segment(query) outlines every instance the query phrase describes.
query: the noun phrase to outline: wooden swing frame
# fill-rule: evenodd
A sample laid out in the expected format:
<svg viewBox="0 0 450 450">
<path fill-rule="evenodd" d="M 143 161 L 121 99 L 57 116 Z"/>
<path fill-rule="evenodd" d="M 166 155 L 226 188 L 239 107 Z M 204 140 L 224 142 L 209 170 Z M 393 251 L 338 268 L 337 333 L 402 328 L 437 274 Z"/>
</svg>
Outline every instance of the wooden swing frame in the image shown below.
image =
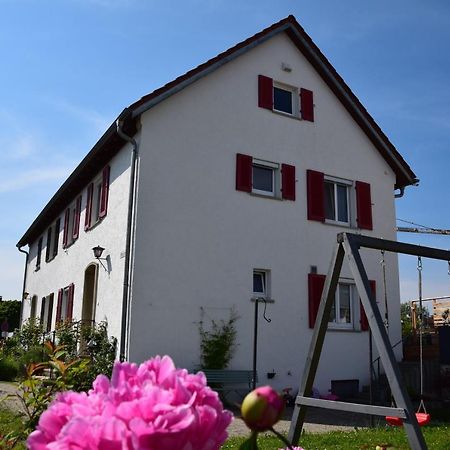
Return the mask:
<svg viewBox="0 0 450 450">
<path fill-rule="evenodd" d="M 368 277 L 359 252 L 360 248 L 365 248 L 412 255 L 441 260 L 450 261 L 450 251 L 348 233 L 340 233 L 337 237 L 337 243 L 326 278 L 317 315 L 312 338 L 302 377 L 299 384 L 299 393 L 296 400 L 288 437 L 289 442 L 293 445 L 298 444 L 302 430 L 306 413 L 308 406 L 382 416 L 394 416 L 402 419 L 411 449 L 416 450 L 428 450 L 417 420 L 412 404 L 405 387 L 401 380 L 401 374 L 378 307 L 371 290 Z M 389 407 L 349 403 L 311 398 L 314 379 L 316 374 L 331 311 L 344 257 L 348 262 L 352 274 L 376 345 L 397 407 Z"/>
</svg>

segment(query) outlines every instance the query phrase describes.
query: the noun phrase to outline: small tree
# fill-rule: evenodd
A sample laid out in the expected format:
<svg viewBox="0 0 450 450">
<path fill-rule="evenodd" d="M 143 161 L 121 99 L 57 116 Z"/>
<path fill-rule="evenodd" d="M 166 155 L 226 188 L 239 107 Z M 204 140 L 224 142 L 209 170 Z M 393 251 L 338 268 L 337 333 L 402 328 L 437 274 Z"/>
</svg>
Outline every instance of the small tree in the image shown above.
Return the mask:
<svg viewBox="0 0 450 450">
<path fill-rule="evenodd" d="M 0 301 L 0 323 L 2 323 L 6 320 L 8 324 L 9 332 L 19 327 L 20 316 L 21 302 L 16 300 L 10 300 L 8 301 Z"/>
<path fill-rule="evenodd" d="M 211 319 L 210 329 L 206 330 L 204 326 L 204 311 L 201 307 L 202 319 L 200 322 L 199 331 L 201 340 L 200 344 L 201 356 L 201 369 L 225 369 L 231 360 L 236 348 L 236 331 L 235 324 L 239 317 L 234 309 L 231 307 L 229 319 L 217 321 Z"/>
</svg>

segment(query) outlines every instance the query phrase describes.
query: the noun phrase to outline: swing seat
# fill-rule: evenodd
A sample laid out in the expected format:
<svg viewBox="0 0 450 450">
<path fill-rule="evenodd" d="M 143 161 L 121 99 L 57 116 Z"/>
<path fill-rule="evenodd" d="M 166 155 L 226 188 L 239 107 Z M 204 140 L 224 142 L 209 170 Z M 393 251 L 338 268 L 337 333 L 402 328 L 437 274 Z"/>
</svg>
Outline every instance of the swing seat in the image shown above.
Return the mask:
<svg viewBox="0 0 450 450">
<path fill-rule="evenodd" d="M 430 414 L 417 412 L 415 415 L 419 426 L 423 426 L 428 424 L 430 422 L 431 418 Z M 401 418 L 393 416 L 386 416 L 386 422 L 391 425 L 394 426 L 401 426 L 403 425 L 403 421 Z"/>
</svg>

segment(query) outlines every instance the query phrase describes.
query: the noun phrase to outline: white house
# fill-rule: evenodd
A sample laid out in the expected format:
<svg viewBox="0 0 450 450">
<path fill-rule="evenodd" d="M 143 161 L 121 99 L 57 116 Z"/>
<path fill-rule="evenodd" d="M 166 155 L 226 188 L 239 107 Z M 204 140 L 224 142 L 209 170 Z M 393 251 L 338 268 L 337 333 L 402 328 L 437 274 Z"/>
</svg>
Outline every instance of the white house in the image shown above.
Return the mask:
<svg viewBox="0 0 450 450">
<path fill-rule="evenodd" d="M 395 240 L 395 190 L 401 197 L 405 187 L 418 182 L 414 173 L 347 85 L 291 15 L 133 103 L 123 111 L 44 208 L 16 246 L 29 246 L 23 290 L 30 294 L 23 304 L 23 320 L 38 315 L 50 331 L 61 319 L 108 320 L 110 334 L 118 338 L 120 357 L 138 362 L 156 354 L 170 354 L 179 366 L 191 368 L 199 365 L 199 321 L 227 319 L 233 306 L 240 317 L 236 323 L 238 344 L 230 368 L 251 370 L 253 349 L 254 297 L 268 298 L 265 314 L 272 322 L 263 320 L 264 305 L 260 304 L 258 343 L 258 370 L 260 383 L 267 383 L 266 372 L 277 373 L 270 382 L 278 388 L 297 386 L 309 344 L 321 290 L 338 232 L 348 231 Z M 344 267 L 316 381 L 321 392 L 329 388 L 331 380 L 359 379 L 361 385 L 368 381 L 369 332 L 349 270 Z M 398 265 L 396 257 L 387 255 L 387 297 L 389 302 L 390 338 L 393 345 L 401 339 Z M 384 314 L 384 291 L 379 253 L 364 252 L 364 261 Z M 95 258 L 91 249 L 99 244 L 104 250 L 101 261 Z M 402 346 L 395 347 L 399 358 Z"/>
</svg>

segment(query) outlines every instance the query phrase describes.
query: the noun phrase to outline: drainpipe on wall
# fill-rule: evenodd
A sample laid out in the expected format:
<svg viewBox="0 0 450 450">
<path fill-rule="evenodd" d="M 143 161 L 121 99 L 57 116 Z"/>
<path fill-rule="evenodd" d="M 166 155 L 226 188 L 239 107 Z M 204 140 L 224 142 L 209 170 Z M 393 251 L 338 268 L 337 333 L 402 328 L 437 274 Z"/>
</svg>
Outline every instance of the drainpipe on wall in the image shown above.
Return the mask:
<svg viewBox="0 0 450 450">
<path fill-rule="evenodd" d="M 20 310 L 20 317 L 19 324 L 20 328 L 22 327 L 23 309 L 23 305 L 25 300 L 24 296 L 25 292 L 26 281 L 28 264 L 29 258 L 29 252 L 25 251 L 21 247 L 17 247 L 19 252 L 24 253 L 26 256 L 24 272 L 23 281 L 22 294 Z"/>
<path fill-rule="evenodd" d="M 116 120 L 116 130 L 118 135 L 123 139 L 132 145 L 132 149 L 130 175 L 129 196 L 127 222 L 124 277 L 123 290 L 122 311 L 121 332 L 119 356 L 120 361 L 125 361 L 128 357 L 129 320 L 129 307 L 131 296 L 131 281 L 133 268 L 131 262 L 133 260 L 134 248 L 135 205 L 137 184 L 136 186 L 136 171 L 138 151 L 138 144 L 133 138 L 125 134 L 122 129 L 123 123 L 123 119 Z"/>
</svg>

